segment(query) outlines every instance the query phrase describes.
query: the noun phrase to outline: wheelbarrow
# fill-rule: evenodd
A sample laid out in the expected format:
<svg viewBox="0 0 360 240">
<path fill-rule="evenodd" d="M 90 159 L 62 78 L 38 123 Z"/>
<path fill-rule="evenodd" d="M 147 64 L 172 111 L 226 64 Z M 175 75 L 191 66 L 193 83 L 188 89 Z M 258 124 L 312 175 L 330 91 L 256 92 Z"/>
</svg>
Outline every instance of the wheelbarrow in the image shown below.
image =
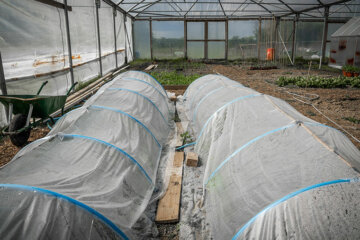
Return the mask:
<svg viewBox="0 0 360 240">
<path fill-rule="evenodd" d="M 53 96 L 39 95 L 44 86 L 49 82 L 47 81 L 43 82 L 36 95 L 0 95 L 0 101 L 8 111 L 8 119 L 10 124 L 1 131 L 2 135 L 9 135 L 12 143 L 17 146 L 23 146 L 27 141 L 30 135 L 31 129 L 44 122 L 50 119 L 54 123 L 53 118 L 49 115 L 62 108 L 61 114 L 63 114 L 65 103 L 68 96 L 77 83 L 73 84 L 66 95 Z M 34 121 L 30 123 L 31 117 Z M 40 119 L 35 122 L 35 119 Z"/>
</svg>

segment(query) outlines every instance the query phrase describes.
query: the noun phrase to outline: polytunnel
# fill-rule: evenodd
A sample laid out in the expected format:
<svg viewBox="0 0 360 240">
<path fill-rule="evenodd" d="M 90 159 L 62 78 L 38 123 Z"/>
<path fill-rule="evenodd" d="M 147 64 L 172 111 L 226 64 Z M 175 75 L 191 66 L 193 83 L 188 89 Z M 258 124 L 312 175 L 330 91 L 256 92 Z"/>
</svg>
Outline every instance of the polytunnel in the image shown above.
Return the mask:
<svg viewBox="0 0 360 240">
<path fill-rule="evenodd" d="M 10 239 L 119 239 L 136 238 L 131 229 L 146 208 L 153 193 L 161 154 L 171 128 L 170 121 L 172 112 L 169 108 L 166 92 L 158 82 L 148 74 L 135 71 L 130 71 L 121 74 L 106 84 L 82 106 L 64 115 L 56 124 L 47 136 L 26 146 L 6 165 L 0 171 L 0 184 L 1 197 L 0 218 L 3 222 L 0 226 L 0 235 Z"/>
<path fill-rule="evenodd" d="M 359 182 L 360 152 L 345 135 L 335 129 L 305 117 L 284 101 L 258 92 L 220 75 L 206 75 L 193 82 L 185 92 L 182 104 L 183 110 L 182 120 L 189 120 L 191 129 L 196 138 L 195 149 L 205 166 L 203 181 L 204 190 L 203 197 L 203 210 L 211 238 L 220 239 L 356 239 L 360 236 L 359 223 L 360 186 Z"/>
</svg>

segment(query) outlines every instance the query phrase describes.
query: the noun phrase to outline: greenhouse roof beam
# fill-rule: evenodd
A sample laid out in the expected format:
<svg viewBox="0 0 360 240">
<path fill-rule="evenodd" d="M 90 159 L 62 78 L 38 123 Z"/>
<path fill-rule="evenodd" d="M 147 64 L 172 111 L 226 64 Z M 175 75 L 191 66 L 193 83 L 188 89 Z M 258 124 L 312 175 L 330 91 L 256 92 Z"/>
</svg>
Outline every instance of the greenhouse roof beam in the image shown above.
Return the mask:
<svg viewBox="0 0 360 240">
<path fill-rule="evenodd" d="M 57 2 L 53 0 L 36 0 L 34 1 L 40 2 L 44 4 L 45 4 L 58 8 L 65 9 L 65 4 L 58 2 Z M 72 7 L 67 5 L 66 7 L 68 11 L 72 11 Z"/>
<path fill-rule="evenodd" d="M 128 16 L 129 17 L 133 20 L 134 20 L 134 17 L 130 15 L 130 14 L 120 7 L 110 0 L 103 0 L 104 2 L 111 6 L 115 7 L 116 9 L 117 10 L 123 14 Z"/>
<path fill-rule="evenodd" d="M 171 2 L 169 2 L 166 0 L 165 0 L 172 9 L 174 9 L 174 11 L 180 15 L 181 16 L 183 15 L 175 8 L 169 3 Z M 183 9 L 179 10 L 182 11 L 182 10 Z"/>
<path fill-rule="evenodd" d="M 320 5 L 313 7 L 304 9 L 300 11 L 296 11 L 297 14 L 300 14 L 314 10 L 316 10 L 320 8 L 328 7 L 351 1 L 352 0 L 339 0 L 341 1 L 332 2 L 334 3 Z M 283 17 L 288 16 L 294 14 L 292 13 L 288 13 L 282 16 Z"/>
<path fill-rule="evenodd" d="M 198 1 L 199 0 L 196 0 L 185 14 L 184 16 L 186 17 L 191 10 Z"/>
<path fill-rule="evenodd" d="M 136 15 L 136 16 L 143 13 L 145 10 L 157 3 L 161 1 L 162 0 L 158 0 L 153 2 L 148 4 L 145 8 L 141 10 L 141 12 Z M 134 10 L 140 9 L 138 8 Z"/>
<path fill-rule="evenodd" d="M 223 6 L 221 2 L 221 0 L 218 0 L 219 3 L 221 8 L 224 15 L 225 16 L 227 16 L 224 10 Z"/>
<path fill-rule="evenodd" d="M 268 7 L 262 6 L 264 5 L 260 3 L 255 1 L 256 0 L 249 0 L 252 2 L 256 4 L 262 8 L 264 9 L 271 14 L 273 13 L 267 8 Z"/>
<path fill-rule="evenodd" d="M 146 0 L 141 0 L 143 1 L 138 2 L 132 7 L 127 11 L 130 12 L 135 8 L 144 2 Z"/>
<path fill-rule="evenodd" d="M 291 12 L 295 13 L 294 9 L 289 6 L 288 4 L 281 0 L 278 0 L 278 1 L 287 7 Z"/>
</svg>

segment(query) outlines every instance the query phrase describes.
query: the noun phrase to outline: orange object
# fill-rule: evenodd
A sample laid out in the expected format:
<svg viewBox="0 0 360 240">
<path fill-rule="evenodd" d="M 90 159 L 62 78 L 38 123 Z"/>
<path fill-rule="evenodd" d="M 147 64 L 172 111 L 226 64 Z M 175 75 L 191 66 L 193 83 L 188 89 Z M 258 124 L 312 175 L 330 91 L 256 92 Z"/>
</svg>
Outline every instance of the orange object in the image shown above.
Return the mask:
<svg viewBox="0 0 360 240">
<path fill-rule="evenodd" d="M 349 77 L 353 77 L 353 73 L 351 72 L 346 72 L 346 76 Z"/>
<path fill-rule="evenodd" d="M 358 77 L 359 75 L 359 73 L 354 72 L 354 77 Z"/>
<path fill-rule="evenodd" d="M 274 60 L 275 50 L 274 48 L 268 48 L 267 51 L 266 60 L 271 60 L 269 61 Z"/>
</svg>

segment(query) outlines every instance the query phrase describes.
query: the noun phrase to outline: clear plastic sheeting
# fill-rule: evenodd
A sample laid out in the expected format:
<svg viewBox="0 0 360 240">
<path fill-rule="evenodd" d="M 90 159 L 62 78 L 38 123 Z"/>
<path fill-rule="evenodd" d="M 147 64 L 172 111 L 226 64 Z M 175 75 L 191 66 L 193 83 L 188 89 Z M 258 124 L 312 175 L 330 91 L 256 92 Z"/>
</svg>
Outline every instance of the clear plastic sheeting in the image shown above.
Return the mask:
<svg viewBox="0 0 360 240">
<path fill-rule="evenodd" d="M 351 65 L 360 66 L 360 43 L 359 39 L 360 35 L 360 31 L 359 27 L 360 17 L 354 17 L 335 32 L 331 35 L 330 54 L 329 65 L 335 67 L 340 68 L 345 65 Z"/>
<path fill-rule="evenodd" d="M 152 28 L 153 34 L 152 32 L 153 56 L 156 59 L 163 59 L 182 58 L 185 56 L 184 47 L 184 23 L 181 21 L 152 21 Z"/>
<path fill-rule="evenodd" d="M 340 239 L 355 239 L 360 235 L 360 231 L 356 226 L 360 219 L 358 208 L 360 196 L 359 188 L 360 152 L 345 135 L 333 128 L 316 122 L 304 116 L 282 100 L 259 93 L 221 75 L 206 75 L 193 82 L 185 92 L 183 101 L 178 105 L 185 110 L 185 116 L 180 114 L 181 119 L 188 118 L 196 142 L 195 149 L 205 167 L 203 178 L 204 193 L 202 211 L 205 215 L 205 233 L 216 239 L 245 239 L 280 238 L 321 239 L 335 236 Z M 331 226 L 336 223 L 336 228 Z"/>
<path fill-rule="evenodd" d="M 84 83 L 100 76 L 100 67 L 105 74 L 125 64 L 125 55 L 128 61 L 132 61 L 132 20 L 128 17 L 124 18 L 124 14 L 119 11 L 114 11 L 114 7 L 100 0 L 99 17 L 99 28 L 102 62 L 100 66 L 96 10 L 95 0 L 67 0 L 68 9 L 69 31 L 72 56 L 69 56 L 69 47 L 65 14 L 62 1 L 58 2 L 56 6 L 40 1 L 5 0 L 1 2 L 0 13 L 0 46 L 7 89 L 8 94 L 35 94 L 44 80 L 49 82 L 40 94 L 53 95 L 64 95 L 71 86 L 70 64 L 68 59 L 72 58 L 74 82 Z M 0 126 L 5 125 L 5 117 L 0 110 Z M 126 27 L 123 20 L 127 18 Z M 128 48 L 125 54 L 125 47 Z M 116 15 L 114 20 L 114 12 Z"/>
<path fill-rule="evenodd" d="M 36 1 L 10 0 L 5 0 L 1 2 L 0 13 L 0 46 L 4 69 L 5 79 L 16 78 L 40 74 L 63 69 L 69 66 L 68 57 L 65 24 L 65 18 L 62 10 Z"/>
<path fill-rule="evenodd" d="M 161 155 L 171 129 L 170 120 L 172 115 L 166 93 L 158 82 L 146 73 L 129 71 L 121 74 L 105 85 L 81 107 L 66 114 L 59 120 L 47 136 L 26 146 L 6 165 L 0 171 L 0 189 L 1 193 L 0 216 L 2 223 L 0 227 L 0 235 L 3 239 L 26 238 L 30 236 L 36 239 L 43 236 L 54 238 L 66 238 L 70 236 L 81 239 L 121 239 L 127 237 L 131 239 L 141 237 L 131 229 L 142 215 L 150 200 L 156 185 L 157 171 Z"/>
<path fill-rule="evenodd" d="M 150 30 L 149 21 L 135 21 L 134 24 L 134 36 L 135 42 L 134 40 L 135 46 L 135 58 L 139 59 L 143 59 L 150 58 Z"/>
<path fill-rule="evenodd" d="M 300 3 L 294 0 L 274 1 L 270 0 L 254 1 L 234 1 L 224 0 L 208 1 L 204 0 L 200 1 L 196 0 L 176 0 L 172 1 L 162 0 L 148 0 L 126 1 L 112 0 L 131 15 L 138 18 L 167 18 L 171 17 L 176 18 L 237 18 L 251 18 L 260 17 L 267 18 L 280 17 L 293 19 L 298 13 L 301 18 L 311 19 L 324 17 L 324 7 L 329 6 L 330 17 L 335 19 L 340 18 L 351 17 L 360 13 L 359 0 L 347 1 L 321 0 L 323 1 L 310 0 L 304 1 Z"/>
</svg>

